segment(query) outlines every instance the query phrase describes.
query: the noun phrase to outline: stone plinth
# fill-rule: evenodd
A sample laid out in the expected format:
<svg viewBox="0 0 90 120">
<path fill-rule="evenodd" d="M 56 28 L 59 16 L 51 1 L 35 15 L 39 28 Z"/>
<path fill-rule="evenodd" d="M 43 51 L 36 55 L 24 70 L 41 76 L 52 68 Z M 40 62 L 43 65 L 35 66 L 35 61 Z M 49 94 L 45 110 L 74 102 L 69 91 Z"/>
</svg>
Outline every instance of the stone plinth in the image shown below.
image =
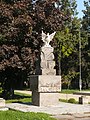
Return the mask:
<svg viewBox="0 0 90 120">
<path fill-rule="evenodd" d="M 89 102 L 87 97 L 86 96 L 83 96 L 79 97 L 79 104 L 88 104 L 88 102 Z"/>
<path fill-rule="evenodd" d="M 30 90 L 40 92 L 60 92 L 61 90 L 61 77 L 59 76 L 45 75 L 33 75 L 31 76 L 30 77 Z"/>
<path fill-rule="evenodd" d="M 7 111 L 8 109 L 5 105 L 5 100 L 2 98 L 0 98 L 0 111 Z"/>
<path fill-rule="evenodd" d="M 2 98 L 0 98 L 0 108 L 6 107 L 5 106 L 5 100 Z"/>
<path fill-rule="evenodd" d="M 61 78 L 60 76 L 44 75 L 33 75 L 31 76 L 30 77 L 30 90 L 32 90 L 32 101 L 33 105 L 42 106 L 46 106 L 57 105 L 59 102 L 59 93 L 61 90 Z"/>
<path fill-rule="evenodd" d="M 36 91 L 32 92 L 32 101 L 33 105 L 40 106 L 47 106 L 58 105 L 59 103 L 59 93 L 49 92 L 36 92 L 38 91 L 34 92 Z"/>
<path fill-rule="evenodd" d="M 35 75 L 30 76 L 30 89 L 32 92 L 32 103 L 35 105 L 42 106 L 46 106 L 57 105 L 59 102 L 59 93 L 61 90 L 61 76 L 56 76 L 56 70 L 54 69 L 55 65 L 53 50 L 53 47 L 50 46 L 48 42 L 48 45 L 44 45 L 41 49 L 41 56 L 38 57 L 36 62 L 36 66 Z M 47 42 L 49 41 L 45 41 L 45 43 Z"/>
</svg>

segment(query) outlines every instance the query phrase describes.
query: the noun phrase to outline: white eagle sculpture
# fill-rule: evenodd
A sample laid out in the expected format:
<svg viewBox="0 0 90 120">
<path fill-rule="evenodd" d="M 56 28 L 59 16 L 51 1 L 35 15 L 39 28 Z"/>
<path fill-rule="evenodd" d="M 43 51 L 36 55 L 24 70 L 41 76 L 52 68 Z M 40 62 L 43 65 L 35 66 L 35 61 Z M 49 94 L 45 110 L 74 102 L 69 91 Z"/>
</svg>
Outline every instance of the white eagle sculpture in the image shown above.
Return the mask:
<svg viewBox="0 0 90 120">
<path fill-rule="evenodd" d="M 47 33 L 46 35 L 42 30 L 42 41 L 44 42 L 44 46 L 47 47 L 51 47 L 50 44 L 49 46 L 50 40 L 51 42 L 54 37 L 56 33 L 57 32 L 55 32 L 51 34 Z"/>
</svg>

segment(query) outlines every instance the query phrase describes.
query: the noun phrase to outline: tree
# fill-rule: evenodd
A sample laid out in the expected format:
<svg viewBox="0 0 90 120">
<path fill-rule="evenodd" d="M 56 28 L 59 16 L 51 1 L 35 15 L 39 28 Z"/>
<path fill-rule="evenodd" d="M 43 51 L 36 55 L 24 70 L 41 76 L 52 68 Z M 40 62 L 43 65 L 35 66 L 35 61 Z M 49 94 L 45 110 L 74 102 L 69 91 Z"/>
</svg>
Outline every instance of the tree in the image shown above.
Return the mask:
<svg viewBox="0 0 90 120">
<path fill-rule="evenodd" d="M 56 69 L 58 69 L 57 74 L 63 75 L 62 76 L 62 82 L 63 84 L 67 84 L 68 88 L 71 86 L 72 88 L 72 84 L 76 82 L 76 84 L 79 78 L 79 34 L 80 24 L 80 20 L 76 17 L 77 13 L 76 7 L 77 7 L 76 1 L 74 0 L 71 1 L 68 1 L 65 7 L 64 8 L 65 13 L 67 13 L 67 11 L 70 15 L 70 19 L 71 17 L 70 21 L 65 21 L 65 24 L 62 30 L 57 32 L 56 37 L 55 35 L 55 40 L 57 44 L 56 49 L 55 47 L 55 51 L 57 62 L 57 66 L 55 67 L 59 67 Z M 64 5 L 64 1 L 62 1 L 63 3 Z M 78 89 L 78 84 L 77 87 Z"/>
<path fill-rule="evenodd" d="M 84 1 L 84 5 L 86 9 L 84 11 L 83 9 L 84 16 L 83 14 L 82 25 L 81 33 L 82 31 L 83 42 L 82 47 L 83 45 L 82 52 L 82 74 L 83 88 L 87 88 L 87 90 L 90 86 L 90 77 L 89 72 L 90 74 L 90 68 L 89 70 L 90 66 L 90 62 L 89 61 L 90 57 L 89 52 L 90 54 L 90 6 L 88 2 Z"/>
<path fill-rule="evenodd" d="M 13 91 L 15 86 L 14 85 L 16 78 L 18 81 L 22 79 L 23 80 L 27 78 L 30 74 L 35 74 L 35 60 L 38 53 L 39 55 L 40 47 L 41 47 L 43 43 L 41 40 L 41 35 L 42 27 L 45 32 L 50 32 L 50 33 L 54 31 L 61 30 L 64 26 L 64 24 L 65 22 L 70 20 L 70 16 L 65 13 L 57 7 L 56 8 L 55 4 L 59 3 L 59 0 L 38 0 L 34 2 L 35 1 L 29 0 L 1 0 L 0 3 L 0 76 L 2 83 L 2 84 L 4 91 L 4 96 L 5 98 L 7 93 L 9 93 L 9 97 L 10 96 L 12 97 L 14 92 Z"/>
</svg>

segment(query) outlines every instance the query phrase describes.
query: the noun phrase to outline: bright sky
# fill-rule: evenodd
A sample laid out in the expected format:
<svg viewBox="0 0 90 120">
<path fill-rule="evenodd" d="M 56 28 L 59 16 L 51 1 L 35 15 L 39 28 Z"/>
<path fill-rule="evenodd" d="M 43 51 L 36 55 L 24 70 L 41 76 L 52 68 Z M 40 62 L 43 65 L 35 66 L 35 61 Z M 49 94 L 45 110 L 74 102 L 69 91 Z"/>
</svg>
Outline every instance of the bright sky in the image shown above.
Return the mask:
<svg viewBox="0 0 90 120">
<path fill-rule="evenodd" d="M 82 9 L 83 11 L 85 9 L 83 1 L 85 0 L 76 0 L 77 2 L 77 11 L 79 12 L 78 16 L 80 19 L 83 15 Z"/>
</svg>

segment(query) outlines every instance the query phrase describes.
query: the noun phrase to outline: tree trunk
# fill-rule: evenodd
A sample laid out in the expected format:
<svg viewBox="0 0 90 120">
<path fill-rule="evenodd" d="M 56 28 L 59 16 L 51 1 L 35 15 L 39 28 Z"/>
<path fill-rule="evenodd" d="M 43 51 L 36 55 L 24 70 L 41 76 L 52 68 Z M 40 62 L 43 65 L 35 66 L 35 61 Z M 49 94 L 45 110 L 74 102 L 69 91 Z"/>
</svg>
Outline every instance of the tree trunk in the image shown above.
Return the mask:
<svg viewBox="0 0 90 120">
<path fill-rule="evenodd" d="M 5 99 L 12 99 L 14 96 L 14 89 L 12 88 L 8 89 L 4 89 L 3 93 L 2 91 L 3 97 Z"/>
</svg>

